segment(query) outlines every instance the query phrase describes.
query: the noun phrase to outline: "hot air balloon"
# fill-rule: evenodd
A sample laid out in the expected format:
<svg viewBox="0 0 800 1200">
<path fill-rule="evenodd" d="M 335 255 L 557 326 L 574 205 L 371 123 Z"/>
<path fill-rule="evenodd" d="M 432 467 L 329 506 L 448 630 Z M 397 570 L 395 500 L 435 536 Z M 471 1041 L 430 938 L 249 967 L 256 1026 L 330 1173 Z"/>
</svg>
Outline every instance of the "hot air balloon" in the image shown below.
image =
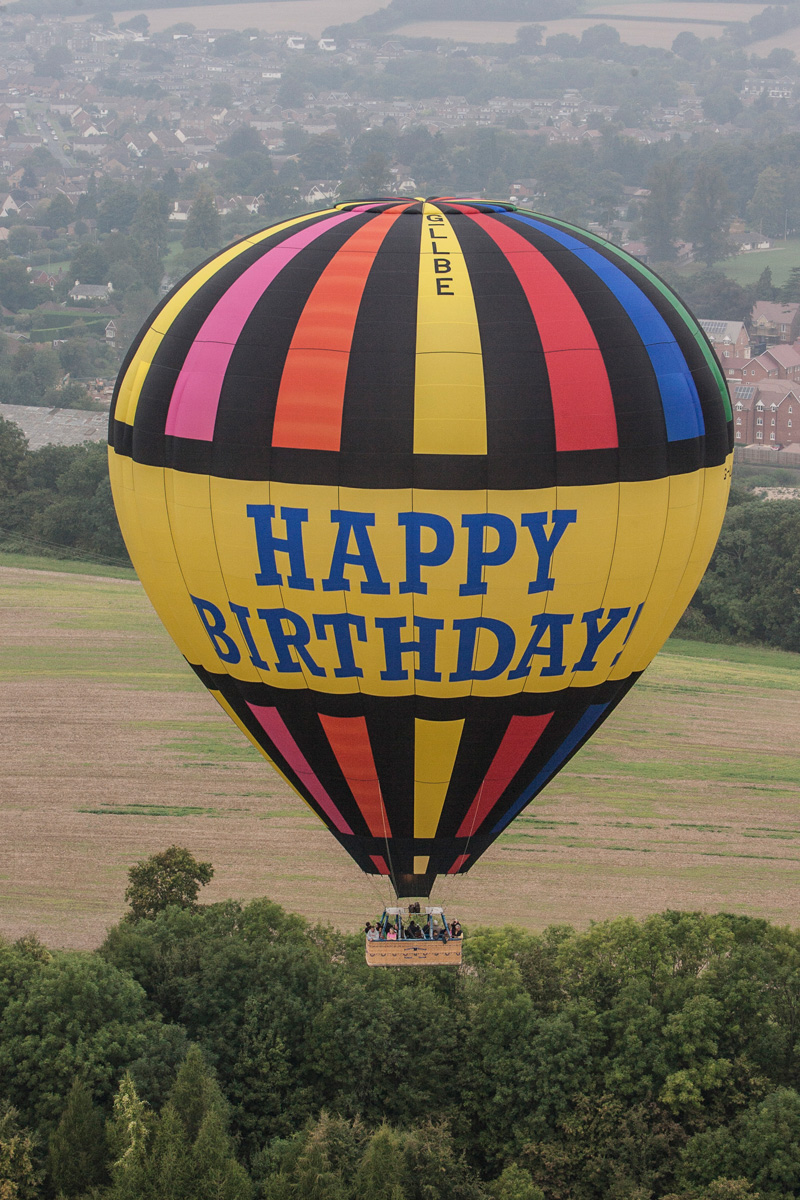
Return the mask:
<svg viewBox="0 0 800 1200">
<path fill-rule="evenodd" d="M 550 217 L 483 200 L 393 198 L 345 203 L 275 224 L 224 249 L 174 287 L 136 337 L 121 370 L 110 412 L 110 472 L 117 511 L 129 553 L 148 595 L 180 650 L 223 709 L 307 803 L 364 872 L 387 877 L 398 897 L 429 897 L 436 876 L 465 873 L 613 711 L 669 635 L 705 570 L 721 526 L 731 475 L 732 423 L 727 388 L 706 337 L 674 293 L 644 265 L 599 237 Z"/>
</svg>

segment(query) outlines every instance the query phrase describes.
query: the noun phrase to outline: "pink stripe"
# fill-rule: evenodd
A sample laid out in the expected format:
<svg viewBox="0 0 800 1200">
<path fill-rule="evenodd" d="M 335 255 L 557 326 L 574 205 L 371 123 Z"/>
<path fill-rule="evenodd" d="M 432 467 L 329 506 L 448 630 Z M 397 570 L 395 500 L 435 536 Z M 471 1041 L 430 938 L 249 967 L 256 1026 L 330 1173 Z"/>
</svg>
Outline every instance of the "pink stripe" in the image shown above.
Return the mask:
<svg viewBox="0 0 800 1200">
<path fill-rule="evenodd" d="M 390 873 L 387 865 L 383 856 L 377 855 L 370 855 L 371 860 L 374 864 L 380 874 L 388 876 Z"/>
<path fill-rule="evenodd" d="M 353 834 L 352 830 L 340 813 L 313 771 L 275 708 L 248 704 L 254 715 L 271 740 L 275 747 L 339 831 L 346 834 Z"/>
<path fill-rule="evenodd" d="M 293 234 L 285 241 L 264 255 L 239 276 L 213 308 L 203 324 L 185 359 L 172 393 L 165 431 L 167 435 L 206 441 L 212 441 L 222 384 L 235 345 L 256 304 L 281 270 L 302 250 L 323 234 L 356 214 L 348 212 L 336 215 Z"/>
</svg>

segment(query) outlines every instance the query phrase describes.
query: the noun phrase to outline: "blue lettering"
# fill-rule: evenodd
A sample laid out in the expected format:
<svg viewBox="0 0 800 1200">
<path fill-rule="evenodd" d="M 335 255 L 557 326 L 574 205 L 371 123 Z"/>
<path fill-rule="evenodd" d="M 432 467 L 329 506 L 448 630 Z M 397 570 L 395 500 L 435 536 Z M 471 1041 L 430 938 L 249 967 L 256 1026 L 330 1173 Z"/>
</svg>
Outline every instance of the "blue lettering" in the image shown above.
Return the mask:
<svg viewBox="0 0 800 1200">
<path fill-rule="evenodd" d="M 308 510 L 303 508 L 281 507 L 281 519 L 286 523 L 286 538 L 277 538 L 272 531 L 272 522 L 275 515 L 275 505 L 247 504 L 247 514 L 254 522 L 260 570 L 254 578 L 258 586 L 282 585 L 283 579 L 277 569 L 275 555 L 278 550 L 289 555 L 290 574 L 287 581 L 289 587 L 304 590 L 314 590 L 314 581 L 307 577 L 304 559 L 302 524 L 308 520 Z"/>
<path fill-rule="evenodd" d="M 586 626 L 587 643 L 580 660 L 573 665 L 573 671 L 592 671 L 596 666 L 594 655 L 601 644 L 630 612 L 630 607 L 609 609 L 606 623 L 601 628 L 599 623 L 604 613 L 603 608 L 585 612 L 581 620 Z"/>
<path fill-rule="evenodd" d="M 564 647 L 564 627 L 573 623 L 572 614 L 551 614 L 545 613 L 534 616 L 531 622 L 534 632 L 516 667 L 508 675 L 509 680 L 527 677 L 530 673 L 532 657 L 539 655 L 549 658 L 548 665 L 541 670 L 541 676 L 562 676 L 566 669 L 563 661 Z M 546 647 L 541 644 L 545 634 L 549 634 L 549 643 Z"/>
<path fill-rule="evenodd" d="M 428 585 L 421 580 L 421 566 L 433 567 L 442 565 L 448 561 L 454 549 L 454 533 L 451 523 L 444 517 L 430 513 L 407 512 L 398 514 L 398 524 L 405 527 L 406 559 L 406 579 L 399 584 L 400 594 L 408 593 L 427 594 Z M 422 528 L 430 530 L 434 533 L 436 540 L 433 550 L 421 551 Z"/>
<path fill-rule="evenodd" d="M 309 628 L 305 621 L 300 615 L 285 608 L 274 609 L 257 609 L 258 615 L 267 625 L 278 659 L 274 667 L 281 673 L 299 673 L 301 669 L 300 662 L 295 660 L 289 651 L 293 648 L 312 675 L 324 678 L 325 672 L 313 659 L 307 649 L 311 636 Z M 283 625 L 283 620 L 295 626 L 291 632 L 285 632 Z"/>
<path fill-rule="evenodd" d="M 554 551 L 569 524 L 577 522 L 577 510 L 557 509 L 552 512 L 552 533 L 548 536 L 544 530 L 548 515 L 546 512 L 528 513 L 521 514 L 521 525 L 529 529 L 538 557 L 537 572 L 535 580 L 528 584 L 528 593 L 539 593 L 553 590 L 555 581 L 550 576 L 550 568 Z"/>
<path fill-rule="evenodd" d="M 408 679 L 408 671 L 404 669 L 402 663 L 403 655 L 413 652 L 419 653 L 419 666 L 415 673 L 415 678 L 426 681 L 439 682 L 442 674 L 435 669 L 437 632 L 445 627 L 443 620 L 420 617 L 413 618 L 419 633 L 418 639 L 413 641 L 401 641 L 401 632 L 406 626 L 408 620 L 404 617 L 388 617 L 375 619 L 375 626 L 383 631 L 386 669 L 381 672 L 381 679 L 387 681 L 400 681 Z"/>
<path fill-rule="evenodd" d="M 355 629 L 357 639 L 361 642 L 367 642 L 366 623 L 364 616 L 348 614 L 344 613 L 315 615 L 313 619 L 315 631 L 318 638 L 323 641 L 327 640 L 326 627 L 332 627 L 340 665 L 334 669 L 334 677 L 341 678 L 363 677 L 363 670 L 356 665 L 354 656 L 351 629 Z"/>
<path fill-rule="evenodd" d="M 331 510 L 331 520 L 340 524 L 332 558 L 329 577 L 322 581 L 323 591 L 350 591 L 350 581 L 344 578 L 344 567 L 348 565 L 360 567 L 364 571 L 365 579 L 360 585 L 361 594 L 389 595 L 390 585 L 382 580 L 368 533 L 368 527 L 375 525 L 375 515 L 371 513 L 352 512 L 344 510 Z M 355 539 L 357 552 L 348 552 L 351 533 Z"/>
<path fill-rule="evenodd" d="M 452 626 L 459 632 L 458 656 L 456 670 L 448 676 L 450 681 L 485 680 L 497 678 L 508 668 L 514 653 L 516 642 L 514 630 L 503 621 L 487 617 L 455 619 Z M 473 668 L 478 630 L 485 630 L 494 635 L 497 643 L 495 658 L 490 666 L 479 670 Z"/>
<path fill-rule="evenodd" d="M 465 584 L 460 585 L 459 594 L 463 596 L 487 594 L 487 583 L 482 580 L 484 567 L 505 564 L 510 560 L 516 547 L 516 529 L 513 522 L 507 517 L 499 514 L 464 514 L 461 525 L 468 530 L 467 576 Z M 499 538 L 496 548 L 490 551 L 484 548 L 485 537 L 487 529 L 493 529 Z"/>
<path fill-rule="evenodd" d="M 229 608 L 236 617 L 242 634 L 248 649 L 250 660 L 256 667 L 267 671 L 270 669 L 268 664 L 261 656 L 255 643 L 250 626 L 250 612 L 248 607 L 229 602 Z"/>
<path fill-rule="evenodd" d="M 226 621 L 222 611 L 215 605 L 209 601 L 201 599 L 191 595 L 191 599 L 219 658 L 226 663 L 235 664 L 239 662 L 241 657 L 240 652 L 232 638 L 225 633 Z"/>
</svg>

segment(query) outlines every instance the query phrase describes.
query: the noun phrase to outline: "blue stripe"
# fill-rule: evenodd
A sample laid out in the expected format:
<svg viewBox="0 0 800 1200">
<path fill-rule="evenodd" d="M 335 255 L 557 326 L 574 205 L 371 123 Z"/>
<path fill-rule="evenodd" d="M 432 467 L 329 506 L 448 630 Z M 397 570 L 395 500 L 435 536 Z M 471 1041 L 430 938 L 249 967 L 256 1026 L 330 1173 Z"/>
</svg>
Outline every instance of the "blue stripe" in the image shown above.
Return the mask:
<svg viewBox="0 0 800 1200">
<path fill-rule="evenodd" d="M 566 759 L 600 719 L 610 705 L 607 704 L 590 706 L 560 746 L 510 809 L 491 831 L 492 835 L 501 832 L 528 803 L 556 772 Z"/>
<path fill-rule="evenodd" d="M 688 365 L 672 333 L 660 313 L 632 279 L 596 250 L 561 230 L 514 212 L 511 217 L 540 231 L 574 253 L 607 285 L 629 316 L 644 344 L 658 381 L 669 442 L 703 436 L 705 429 L 701 406 L 695 383 Z"/>
</svg>

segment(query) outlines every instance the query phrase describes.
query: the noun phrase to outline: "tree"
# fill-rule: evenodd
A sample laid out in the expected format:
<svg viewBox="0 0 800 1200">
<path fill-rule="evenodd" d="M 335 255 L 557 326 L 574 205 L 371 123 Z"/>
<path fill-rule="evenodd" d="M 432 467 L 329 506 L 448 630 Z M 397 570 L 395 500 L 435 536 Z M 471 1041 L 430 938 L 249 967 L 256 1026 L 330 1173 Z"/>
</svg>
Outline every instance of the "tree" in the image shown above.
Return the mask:
<svg viewBox="0 0 800 1200">
<path fill-rule="evenodd" d="M 655 164 L 647 178 L 646 185 L 651 194 L 643 201 L 641 216 L 642 233 L 651 256 L 657 263 L 674 260 L 680 213 L 680 201 L 683 185 L 682 173 L 676 161 L 666 160 Z"/>
<path fill-rule="evenodd" d="M 59 192 L 50 200 L 45 216 L 45 223 L 50 230 L 54 231 L 65 228 L 75 219 L 75 209 L 68 197 L 63 192 Z"/>
<path fill-rule="evenodd" d="M 0 1103 L 0 1197 L 4 1200 L 38 1200 L 41 1175 L 35 1164 L 35 1143 L 30 1131 L 20 1126 L 17 1111 L 6 1103 Z"/>
<path fill-rule="evenodd" d="M 12 254 L 23 257 L 29 254 L 34 248 L 40 244 L 40 239 L 37 231 L 23 224 L 19 224 L 11 227 L 8 233 L 7 245 Z"/>
<path fill-rule="evenodd" d="M 188 1139 L 192 1142 L 196 1140 L 206 1116 L 214 1109 L 224 1113 L 227 1107 L 214 1076 L 206 1064 L 203 1054 L 198 1046 L 191 1046 L 179 1070 L 169 1098 L 184 1127 Z"/>
<path fill-rule="evenodd" d="M 29 275 L 23 262 L 15 258 L 0 262 L 0 304 L 13 312 L 17 312 L 29 302 L 31 292 Z"/>
<path fill-rule="evenodd" d="M 780 290 L 779 296 L 782 302 L 787 303 L 800 301 L 800 267 L 793 267 L 790 272 L 786 281 Z"/>
<path fill-rule="evenodd" d="M 189 211 L 182 243 L 185 249 L 196 247 L 210 251 L 219 247 L 221 239 L 221 222 L 212 193 L 206 189 L 201 189 Z"/>
<path fill-rule="evenodd" d="M 108 282 L 109 274 L 109 261 L 107 255 L 99 245 L 84 244 L 78 248 L 70 264 L 70 273 L 69 277 L 72 283 L 76 280 L 87 284 L 100 285 Z"/>
<path fill-rule="evenodd" d="M 701 163 L 696 168 L 692 187 L 687 198 L 684 219 L 685 235 L 694 243 L 698 255 L 708 267 L 728 253 L 727 233 L 730 215 L 733 207 L 733 200 L 722 172 L 718 166 Z"/>
<path fill-rule="evenodd" d="M 233 89 L 229 83 L 222 81 L 215 81 L 211 86 L 209 97 L 209 101 L 212 106 L 216 108 L 230 108 L 233 102 L 234 96 Z"/>
<path fill-rule="evenodd" d="M 777 290 L 773 285 L 771 268 L 767 265 L 762 272 L 756 284 L 755 297 L 758 300 L 774 301 L 777 296 Z"/>
<path fill-rule="evenodd" d="M 406 1200 L 407 1169 L 404 1153 L 403 1139 L 388 1126 L 383 1124 L 371 1137 L 364 1152 L 355 1177 L 356 1195 L 369 1196 L 371 1200 Z"/>
<path fill-rule="evenodd" d="M 537 54 L 542 46 L 545 26 L 539 24 L 521 25 L 517 30 L 515 37 L 516 47 L 521 54 Z"/>
<path fill-rule="evenodd" d="M 673 53 L 689 61 L 698 62 L 703 58 L 705 53 L 701 39 L 689 31 L 681 31 L 674 40 L 671 48 Z"/>
<path fill-rule="evenodd" d="M 737 93 L 729 84 L 709 92 L 702 101 L 702 108 L 705 115 L 710 119 L 721 124 L 730 123 L 743 109 L 742 103 Z"/>
<path fill-rule="evenodd" d="M 0 500 L 18 490 L 22 482 L 22 470 L 28 451 L 27 440 L 21 429 L 16 423 L 0 417 Z"/>
<path fill-rule="evenodd" d="M 173 845 L 166 850 L 137 863 L 128 871 L 129 885 L 124 895 L 130 906 L 129 919 L 135 921 L 149 918 L 171 905 L 191 909 L 195 909 L 200 887 L 208 884 L 215 873 L 211 863 L 197 861 L 187 849 Z"/>
<path fill-rule="evenodd" d="M 505 1168 L 501 1175 L 490 1187 L 490 1194 L 491 1200 L 545 1200 L 544 1194 L 540 1188 L 535 1185 L 529 1172 L 514 1164 Z"/>
<path fill-rule="evenodd" d="M 50 1139 L 48 1158 L 48 1174 L 59 1196 L 74 1197 L 83 1195 L 90 1187 L 104 1183 L 106 1176 L 106 1163 L 103 1113 L 93 1103 L 91 1093 L 78 1076 L 67 1098 L 67 1105 Z"/>
<path fill-rule="evenodd" d="M 153 1119 L 147 1105 L 140 1098 L 130 1072 L 125 1071 L 113 1102 L 113 1115 L 109 1128 L 108 1139 L 111 1156 L 112 1195 L 115 1200 L 139 1200 L 147 1194 L 143 1186 L 145 1181 L 147 1152 L 152 1133 Z"/>
</svg>

